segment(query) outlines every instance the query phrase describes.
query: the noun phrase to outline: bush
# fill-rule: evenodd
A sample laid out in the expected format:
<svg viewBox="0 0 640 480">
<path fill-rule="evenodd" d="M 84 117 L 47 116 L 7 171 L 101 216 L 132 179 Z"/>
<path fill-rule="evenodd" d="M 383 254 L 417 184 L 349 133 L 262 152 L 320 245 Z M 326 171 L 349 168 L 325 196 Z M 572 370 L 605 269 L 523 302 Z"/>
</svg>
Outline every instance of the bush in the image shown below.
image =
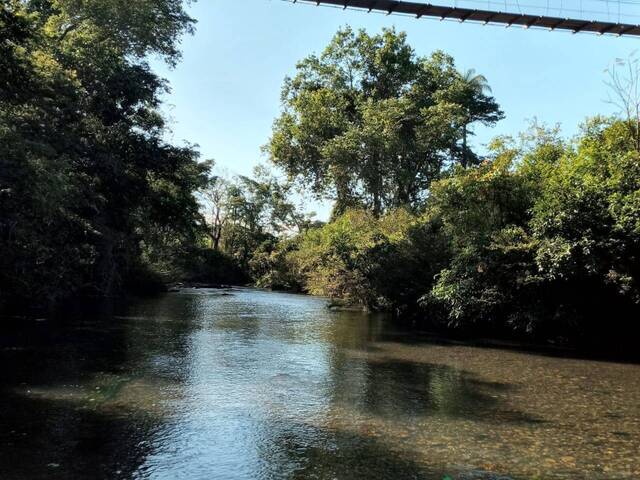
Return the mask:
<svg viewBox="0 0 640 480">
<path fill-rule="evenodd" d="M 526 287 L 534 281 L 532 275 L 535 270 L 533 250 L 535 246 L 526 228 L 533 197 L 527 178 L 512 168 L 514 157 L 511 151 L 500 155 L 492 162 L 486 162 L 478 167 L 459 171 L 451 177 L 434 184 L 430 201 L 430 213 L 442 222 L 444 234 L 450 242 L 452 253 L 451 261 L 437 276 L 437 280 L 431 291 L 427 290 L 421 302 L 426 307 L 441 302 L 448 325 L 457 327 L 480 323 L 485 326 L 507 316 L 512 320 L 515 313 L 510 307 L 520 304 L 525 297 Z"/>
<path fill-rule="evenodd" d="M 423 256 L 429 249 L 417 249 L 414 245 L 428 237 L 432 232 L 422 224 L 421 218 L 401 208 L 378 218 L 366 210 L 349 210 L 329 224 L 306 231 L 294 242 L 290 242 L 286 252 L 281 261 L 289 273 L 306 292 L 338 299 L 369 309 L 401 309 L 414 304 L 419 294 L 416 286 L 422 283 L 426 265 L 430 260 Z M 406 283 L 407 278 L 413 279 Z"/>
<path fill-rule="evenodd" d="M 335 298 L 370 309 L 382 309 L 422 319 L 425 325 L 443 324 L 451 328 L 491 335 L 518 333 L 543 339 L 562 337 L 580 341 L 592 339 L 605 340 L 604 329 L 610 336 L 609 340 L 619 339 L 621 333 L 638 331 L 640 303 L 640 154 L 634 149 L 624 124 L 599 120 L 590 122 L 576 143 L 563 143 L 551 132 L 538 130 L 525 147 L 514 147 L 499 141 L 493 160 L 466 169 L 457 168 L 446 177 L 432 184 L 422 215 L 399 209 L 378 217 L 365 210 L 350 210 L 326 225 L 311 229 L 281 244 L 268 244 L 253 260 L 264 284 L 289 288 L 294 285 L 310 293 Z M 612 327 L 603 328 L 604 317 Z"/>
</svg>

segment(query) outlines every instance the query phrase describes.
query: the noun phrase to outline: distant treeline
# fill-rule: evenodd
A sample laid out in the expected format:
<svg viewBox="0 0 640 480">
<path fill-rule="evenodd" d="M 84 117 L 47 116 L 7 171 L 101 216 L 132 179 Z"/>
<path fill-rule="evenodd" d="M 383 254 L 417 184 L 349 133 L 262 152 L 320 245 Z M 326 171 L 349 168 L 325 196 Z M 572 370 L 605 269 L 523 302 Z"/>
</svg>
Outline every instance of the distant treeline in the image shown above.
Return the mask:
<svg viewBox="0 0 640 480">
<path fill-rule="evenodd" d="M 3 3 L 0 18 L 0 308 L 56 307 L 69 297 L 151 290 L 169 282 L 249 283 L 263 287 L 319 294 L 368 309 L 389 311 L 425 326 L 491 335 L 516 334 L 539 339 L 633 341 L 640 314 L 640 129 L 628 81 L 613 71 L 610 82 L 627 116 L 590 119 L 575 140 L 562 139 L 557 130 L 535 125 L 519 138 L 497 138 L 483 157 L 471 148 L 474 124 L 492 125 L 504 117 L 484 77 L 472 71 L 459 72 L 450 56 L 438 51 L 427 57 L 417 56 L 402 33 L 387 29 L 377 36 L 342 28 L 322 53 L 304 58 L 282 89 L 283 110 L 264 149 L 284 179 L 260 167 L 253 178 L 212 175 L 212 162 L 199 162 L 195 149 L 167 144 L 158 97 L 168 86 L 151 71 L 144 58 L 158 54 L 171 64 L 178 60 L 177 40 L 194 25 L 179 0 L 127 3 L 108 0 L 16 0 Z M 335 202 L 329 223 L 316 222 L 298 206 L 296 192 Z"/>
</svg>

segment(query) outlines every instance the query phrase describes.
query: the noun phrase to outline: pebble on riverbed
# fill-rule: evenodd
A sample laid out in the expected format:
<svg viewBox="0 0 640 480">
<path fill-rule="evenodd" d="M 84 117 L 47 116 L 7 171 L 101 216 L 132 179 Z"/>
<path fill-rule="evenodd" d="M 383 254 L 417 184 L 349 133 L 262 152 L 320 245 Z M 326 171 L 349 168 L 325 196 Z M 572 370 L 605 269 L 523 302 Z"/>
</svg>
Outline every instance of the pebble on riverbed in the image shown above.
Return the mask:
<svg viewBox="0 0 640 480">
<path fill-rule="evenodd" d="M 455 477 L 448 477 L 452 480 L 514 480 L 510 477 L 504 476 L 493 473 L 488 472 L 476 471 L 466 473 L 462 473 Z"/>
</svg>

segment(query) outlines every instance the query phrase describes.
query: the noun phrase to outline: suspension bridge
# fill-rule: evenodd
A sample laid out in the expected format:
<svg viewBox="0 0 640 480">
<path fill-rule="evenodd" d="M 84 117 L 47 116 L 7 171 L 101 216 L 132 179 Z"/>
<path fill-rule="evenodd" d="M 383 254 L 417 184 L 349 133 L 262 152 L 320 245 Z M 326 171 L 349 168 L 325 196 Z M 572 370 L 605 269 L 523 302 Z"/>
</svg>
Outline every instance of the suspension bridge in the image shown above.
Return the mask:
<svg viewBox="0 0 640 480">
<path fill-rule="evenodd" d="M 418 18 L 431 18 L 461 22 L 468 22 L 516 27 L 541 29 L 605 35 L 640 37 L 640 0 L 524 0 L 523 2 L 510 0 L 502 1 L 465 0 L 453 1 L 440 0 L 434 4 L 415 1 L 389 0 L 283 0 L 291 3 L 308 4 L 338 8 L 411 16 Z"/>
</svg>

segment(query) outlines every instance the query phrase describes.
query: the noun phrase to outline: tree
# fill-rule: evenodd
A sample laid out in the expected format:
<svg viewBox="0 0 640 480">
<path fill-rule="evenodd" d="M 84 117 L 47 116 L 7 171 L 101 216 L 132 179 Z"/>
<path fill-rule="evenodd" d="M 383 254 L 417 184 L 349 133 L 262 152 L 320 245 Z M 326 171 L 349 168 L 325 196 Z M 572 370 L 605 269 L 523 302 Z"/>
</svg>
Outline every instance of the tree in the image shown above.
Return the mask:
<svg viewBox="0 0 640 480">
<path fill-rule="evenodd" d="M 477 163 L 477 158 L 468 147 L 468 135 L 472 134 L 469 130 L 470 125 L 477 122 L 480 122 L 486 125 L 492 125 L 502 118 L 502 113 L 497 109 L 494 100 L 484 95 L 492 92 L 487 80 L 485 76 L 476 73 L 474 69 L 468 69 L 460 77 L 459 81 L 460 83 L 459 102 L 462 107 L 461 125 L 462 131 L 462 146 L 460 156 L 460 163 L 465 168 L 472 162 Z"/>
<path fill-rule="evenodd" d="M 207 185 L 201 192 L 205 217 L 208 223 L 207 230 L 214 250 L 218 250 L 234 258 L 243 269 L 248 272 L 252 256 L 271 252 L 279 240 L 300 232 L 310 223 L 310 215 L 303 214 L 291 200 L 291 184 L 282 182 L 263 167 L 256 167 L 254 177 L 237 176 L 229 180 L 220 175 L 211 175 Z"/>
<path fill-rule="evenodd" d="M 631 135 L 636 150 L 640 152 L 640 65 L 639 60 L 634 53 L 625 60 L 618 58 L 606 71 L 609 77 L 605 83 L 609 88 L 610 95 L 608 101 L 613 105 L 619 109 L 619 113 L 622 117 Z"/>
<path fill-rule="evenodd" d="M 469 125 L 478 120 L 491 125 L 501 118 L 502 114 L 493 98 L 487 95 L 478 78 L 466 82 L 456 69 L 452 58 L 438 51 L 427 58 L 418 57 L 407 43 L 405 34 L 389 28 L 375 36 L 345 28 L 338 32 L 321 55 L 307 57 L 298 64 L 296 76 L 285 80 L 282 96 L 284 108 L 280 117 L 276 120 L 267 150 L 273 163 L 284 169 L 288 176 L 311 188 L 317 196 L 335 198 L 335 214 L 354 207 L 367 207 L 377 216 L 388 209 L 405 206 L 416 209 L 424 202 L 430 183 L 439 177 L 450 160 L 465 162 L 470 153 L 466 140 Z M 452 148 L 464 137 L 464 149 Z"/>
<path fill-rule="evenodd" d="M 205 217 L 208 223 L 208 232 L 211 239 L 212 248 L 217 251 L 220 249 L 220 244 L 225 226 L 227 222 L 226 202 L 229 185 L 229 181 L 223 176 L 219 175 L 212 175 L 206 185 L 202 192 L 205 211 Z"/>
<path fill-rule="evenodd" d="M 640 155 L 635 149 L 634 132 L 629 130 L 626 121 L 613 121 L 596 118 L 588 123 L 575 151 L 568 151 L 545 176 L 542 190 L 533 209 L 532 228 L 540 243 L 537 260 L 540 270 L 551 281 L 581 285 L 580 289 L 568 290 L 567 297 L 571 294 L 581 298 L 581 302 L 595 311 L 607 303 L 601 300 L 606 294 L 617 298 L 617 307 L 627 303 L 640 305 Z M 593 294 L 584 296 L 587 291 Z"/>
<path fill-rule="evenodd" d="M 197 241 L 202 224 L 194 192 L 204 184 L 207 165 L 198 161 L 194 148 L 170 145 L 164 141 L 165 124 L 158 108 L 167 84 L 153 73 L 145 59 L 150 55 L 159 55 L 172 65 L 179 57 L 177 45 L 181 34 L 191 31 L 193 22 L 185 13 L 181 0 L 142 2 L 55 0 L 11 0 L 0 5 L 1 60 L 0 99 L 0 246 L 3 253 L 0 268 L 0 301 L 54 306 L 73 294 L 111 295 L 118 292 L 135 273 L 148 268 L 157 260 L 167 260 L 187 242 Z"/>
<path fill-rule="evenodd" d="M 451 254 L 449 262 L 436 276 L 435 281 L 421 301 L 427 309 L 439 306 L 449 326 L 464 327 L 480 324 L 485 331 L 491 328 L 498 330 L 508 320 L 518 325 L 529 320 L 515 317 L 519 310 L 509 308 L 520 305 L 523 298 L 534 298 L 530 289 L 535 255 L 535 246 L 527 226 L 534 197 L 531 185 L 523 175 L 513 169 L 516 156 L 513 150 L 505 149 L 500 152 L 493 161 L 458 171 L 454 176 L 434 183 L 429 206 L 429 215 L 442 225 L 442 234 L 448 241 Z"/>
</svg>

